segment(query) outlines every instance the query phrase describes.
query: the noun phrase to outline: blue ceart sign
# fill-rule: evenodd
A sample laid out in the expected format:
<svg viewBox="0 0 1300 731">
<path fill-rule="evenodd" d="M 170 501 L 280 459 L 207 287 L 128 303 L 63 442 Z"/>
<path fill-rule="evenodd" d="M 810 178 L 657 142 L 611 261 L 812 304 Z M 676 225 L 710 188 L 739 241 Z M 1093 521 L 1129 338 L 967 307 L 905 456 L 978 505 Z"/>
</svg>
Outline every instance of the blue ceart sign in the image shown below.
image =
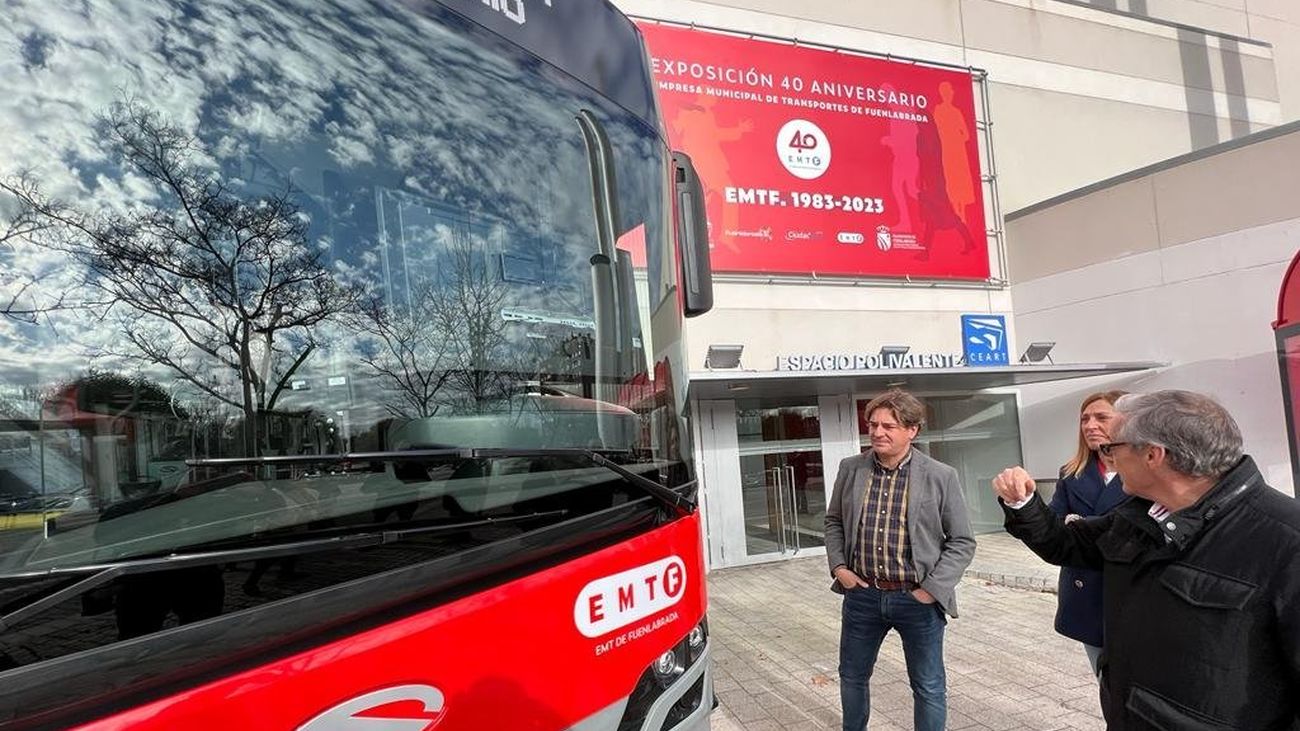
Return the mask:
<svg viewBox="0 0 1300 731">
<path fill-rule="evenodd" d="M 967 366 L 994 366 L 1010 364 L 1005 316 L 1000 315 L 961 315 L 964 360 Z"/>
</svg>

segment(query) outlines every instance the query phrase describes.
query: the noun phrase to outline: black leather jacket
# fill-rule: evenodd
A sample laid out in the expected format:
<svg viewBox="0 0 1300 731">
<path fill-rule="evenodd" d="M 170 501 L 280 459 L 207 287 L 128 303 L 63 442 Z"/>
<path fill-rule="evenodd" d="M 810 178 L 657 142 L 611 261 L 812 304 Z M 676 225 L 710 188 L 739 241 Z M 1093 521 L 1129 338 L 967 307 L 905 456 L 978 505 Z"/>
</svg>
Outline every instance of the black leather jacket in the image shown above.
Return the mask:
<svg viewBox="0 0 1300 731">
<path fill-rule="evenodd" d="M 1105 650 L 1101 662 L 1101 699 L 1109 730 L 1300 729 L 1300 502 L 1267 486 L 1252 459 L 1244 457 L 1198 503 L 1157 522 L 1147 514 L 1152 502 L 1135 497 L 1105 516 L 1064 524 L 1038 497 L 1018 511 L 1004 507 L 1007 530 L 1052 564 L 1103 569 Z"/>
</svg>

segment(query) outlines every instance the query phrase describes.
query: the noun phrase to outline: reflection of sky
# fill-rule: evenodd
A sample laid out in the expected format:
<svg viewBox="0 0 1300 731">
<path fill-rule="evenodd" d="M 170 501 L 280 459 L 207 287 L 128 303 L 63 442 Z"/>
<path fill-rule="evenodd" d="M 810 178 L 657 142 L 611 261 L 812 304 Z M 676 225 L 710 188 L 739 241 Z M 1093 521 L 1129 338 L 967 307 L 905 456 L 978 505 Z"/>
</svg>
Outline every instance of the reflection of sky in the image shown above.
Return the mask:
<svg viewBox="0 0 1300 731">
<path fill-rule="evenodd" d="M 7 4 L 0 45 L 0 176 L 31 168 L 47 192 L 83 207 L 120 210 L 161 202 L 156 193 L 107 158 L 95 117 L 127 95 L 199 135 L 204 146 L 199 158 L 249 197 L 294 188 L 301 210 L 310 217 L 312 245 L 326 245 L 339 270 L 377 274 L 393 214 L 413 219 L 398 226 L 423 252 L 411 261 L 426 267 L 438 264 L 431 247 L 460 224 L 493 255 L 508 254 L 539 264 L 541 283 L 512 286 L 510 305 L 558 315 L 590 314 L 590 253 L 595 246 L 585 150 L 573 116 L 584 107 L 602 115 L 619 156 L 619 193 L 625 229 L 645 220 L 651 242 L 666 236 L 660 216 L 662 176 L 658 141 L 643 128 L 615 121 L 601 103 L 535 59 L 517 55 L 436 4 L 424 4 L 425 19 L 403 8 L 346 0 L 159 2 L 152 0 L 87 0 L 77 4 Z M 8 383 L 46 384 L 85 370 L 87 353 L 121 345 L 115 322 L 132 314 L 120 307 L 103 323 L 82 312 L 60 312 L 38 326 L 0 319 L 0 366 Z M 45 293 L 76 289 L 79 273 L 52 254 L 18 245 L 9 261 L 48 275 Z M 340 367 L 322 355 L 303 370 L 324 373 Z M 385 192 L 405 191 L 408 201 L 391 210 L 383 204 Z M 667 293 L 651 277 L 651 304 Z M 165 371 L 152 367 L 145 372 L 170 383 Z M 338 342 L 325 344 L 324 352 L 347 352 Z M 651 270 L 663 264 L 652 249 Z M 373 286 L 394 287 L 390 278 Z"/>
<path fill-rule="evenodd" d="M 468 241 L 481 255 L 474 264 L 507 281 L 508 302 L 513 305 L 543 307 L 556 314 L 583 316 L 591 312 L 590 276 L 585 268 L 569 266 L 575 258 L 586 259 L 582 251 L 566 246 L 552 226 L 522 226 L 485 214 L 473 214 L 418 195 L 383 189 L 379 190 L 378 243 L 380 271 L 378 275 L 389 306 L 405 311 L 426 288 L 449 284 L 457 245 Z M 508 267 L 514 262 L 513 273 Z"/>
</svg>

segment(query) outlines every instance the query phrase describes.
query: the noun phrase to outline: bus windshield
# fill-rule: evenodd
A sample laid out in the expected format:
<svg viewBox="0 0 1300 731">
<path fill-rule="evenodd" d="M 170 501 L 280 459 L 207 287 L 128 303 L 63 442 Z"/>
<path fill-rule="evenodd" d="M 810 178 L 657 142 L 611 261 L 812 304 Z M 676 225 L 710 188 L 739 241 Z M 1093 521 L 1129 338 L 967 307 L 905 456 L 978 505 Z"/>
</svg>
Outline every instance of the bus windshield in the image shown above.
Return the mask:
<svg viewBox="0 0 1300 731">
<path fill-rule="evenodd" d="M 174 613 L 185 623 L 562 524 L 617 510 L 654 510 L 644 488 L 591 460 L 591 453 L 671 489 L 689 482 L 679 299 L 668 195 L 670 155 L 653 120 L 442 3 L 330 1 L 202 3 L 120 0 L 83 9 L 12 6 L 0 42 L 9 55 L 0 91 L 0 229 L 5 309 L 0 324 L 0 589 L 12 609 L 122 563 L 259 547 L 263 558 L 171 570 L 168 577 L 85 587 L 80 604 L 29 614 L 0 638 L 0 669 L 162 629 L 159 611 L 122 609 L 168 583 L 194 606 Z M 69 617 L 98 628 L 80 640 L 48 641 Z M 311 542 L 319 563 L 275 548 Z M 381 545 L 348 543 L 348 536 L 387 534 Z"/>
</svg>

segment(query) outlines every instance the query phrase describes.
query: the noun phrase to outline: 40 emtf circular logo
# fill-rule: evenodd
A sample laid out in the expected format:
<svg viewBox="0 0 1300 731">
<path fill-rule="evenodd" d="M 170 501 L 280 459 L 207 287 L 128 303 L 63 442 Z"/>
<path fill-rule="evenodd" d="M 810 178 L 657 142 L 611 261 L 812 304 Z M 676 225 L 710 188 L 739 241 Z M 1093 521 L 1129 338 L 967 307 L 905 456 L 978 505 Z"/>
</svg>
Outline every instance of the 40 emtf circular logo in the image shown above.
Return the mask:
<svg viewBox="0 0 1300 731">
<path fill-rule="evenodd" d="M 793 119 L 783 125 L 777 135 L 776 144 L 777 154 L 782 164 L 788 172 L 801 179 L 808 180 L 816 179 L 826 172 L 831 162 L 831 146 L 828 138 L 821 128 L 812 122 L 801 119 Z"/>
</svg>

